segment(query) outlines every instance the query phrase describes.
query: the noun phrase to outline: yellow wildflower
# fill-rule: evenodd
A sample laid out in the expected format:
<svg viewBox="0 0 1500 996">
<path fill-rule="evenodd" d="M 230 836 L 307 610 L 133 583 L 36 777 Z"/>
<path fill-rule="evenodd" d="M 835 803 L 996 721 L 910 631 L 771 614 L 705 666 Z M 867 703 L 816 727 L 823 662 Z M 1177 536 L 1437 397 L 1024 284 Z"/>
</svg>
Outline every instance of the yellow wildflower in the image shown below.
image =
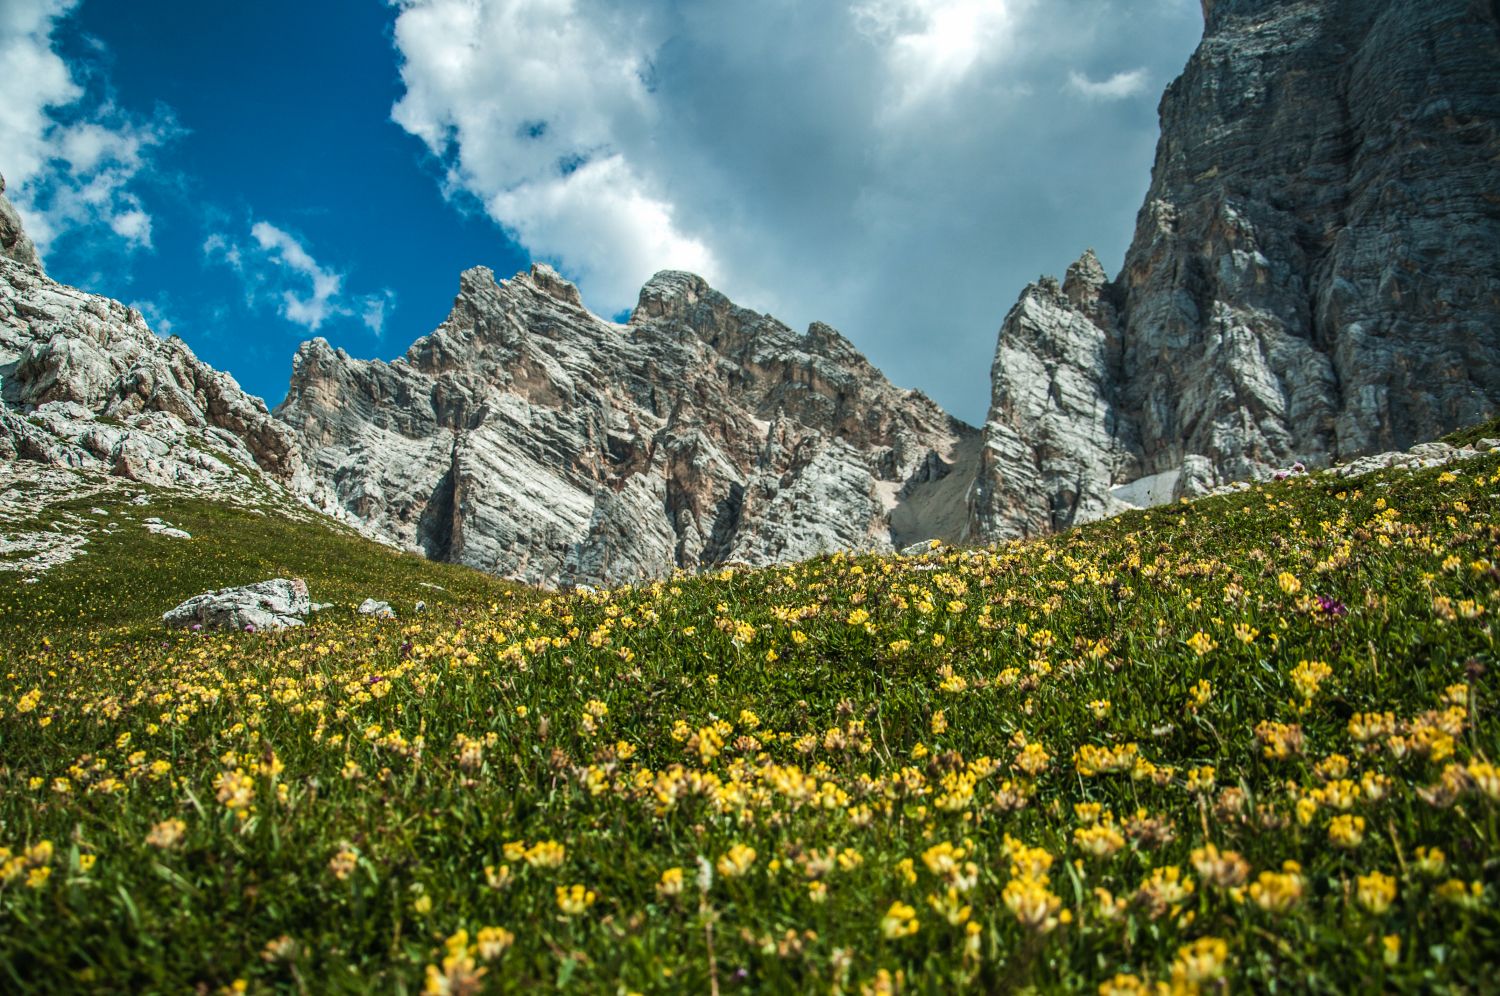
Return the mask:
<svg viewBox="0 0 1500 996">
<path fill-rule="evenodd" d="M 186 823 L 179 819 L 168 819 L 155 824 L 144 840 L 150 846 L 165 850 L 173 848 L 180 842 L 186 831 Z"/>
<path fill-rule="evenodd" d="M 664 897 L 675 897 L 683 891 L 684 885 L 684 870 L 680 867 L 675 866 L 665 869 L 662 873 L 656 887 L 657 893 Z"/>
<path fill-rule="evenodd" d="M 715 866 L 720 874 L 727 878 L 740 877 L 747 873 L 756 861 L 757 853 L 755 849 L 740 843 L 734 843 L 727 852 L 719 857 Z"/>
<path fill-rule="evenodd" d="M 1222 976 L 1228 956 L 1228 944 L 1220 938 L 1204 937 L 1178 949 L 1171 971 L 1174 984 L 1184 991 L 1196 991 L 1197 987 L 1205 983 L 1213 982 Z"/>
<path fill-rule="evenodd" d="M 1299 903 L 1305 891 L 1306 883 L 1301 873 L 1301 867 L 1296 861 L 1285 861 L 1280 872 L 1263 871 L 1248 889 L 1251 900 L 1268 912 L 1285 913 Z"/>
<path fill-rule="evenodd" d="M 888 939 L 901 939 L 917 933 L 920 925 L 915 916 L 916 910 L 912 907 L 899 901 L 894 901 L 881 919 L 881 932 Z"/>
<path fill-rule="evenodd" d="M 1366 822 L 1362 816 L 1344 814 L 1333 817 L 1328 828 L 1328 839 L 1334 846 L 1351 850 L 1359 847 L 1363 841 Z"/>
<path fill-rule="evenodd" d="M 1397 891 L 1395 878 L 1378 871 L 1357 877 L 1357 897 L 1360 904 L 1369 912 L 1376 915 L 1385 914 L 1396 897 Z"/>
<path fill-rule="evenodd" d="M 1188 646 L 1199 656 L 1204 656 L 1213 650 L 1217 648 L 1218 644 L 1210 635 L 1199 630 L 1191 637 L 1187 641 Z"/>
<path fill-rule="evenodd" d="M 569 917 L 580 915 L 595 903 L 597 897 L 595 892 L 580 884 L 575 884 L 570 886 L 556 886 L 555 893 L 557 906 L 564 916 Z"/>
</svg>

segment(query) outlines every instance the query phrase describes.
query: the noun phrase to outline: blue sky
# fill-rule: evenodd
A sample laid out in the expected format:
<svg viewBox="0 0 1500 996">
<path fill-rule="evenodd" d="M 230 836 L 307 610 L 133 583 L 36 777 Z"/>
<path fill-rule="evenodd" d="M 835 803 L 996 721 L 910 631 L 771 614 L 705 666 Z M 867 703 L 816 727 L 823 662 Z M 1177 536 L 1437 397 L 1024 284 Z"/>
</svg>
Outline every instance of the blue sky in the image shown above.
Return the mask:
<svg viewBox="0 0 1500 996">
<path fill-rule="evenodd" d="M 983 419 L 996 328 L 1026 281 L 1062 269 L 1089 245 L 1117 268 L 1148 178 L 1160 91 L 1184 63 L 1202 28 L 1197 0 L 759 0 L 754 5 L 645 0 L 451 0 L 213 3 L 172 0 L 4 0 L 0 21 L 0 166 L 54 277 L 140 306 L 156 329 L 182 335 L 198 354 L 274 404 L 283 396 L 295 345 L 316 333 L 360 356 L 394 357 L 446 316 L 462 268 L 484 263 L 503 277 L 543 258 L 579 282 L 587 305 L 608 316 L 630 307 L 639 284 L 660 267 L 695 268 L 742 304 L 774 313 L 797 328 L 819 319 L 839 327 L 899 384 L 922 388 L 965 419 Z"/>
</svg>

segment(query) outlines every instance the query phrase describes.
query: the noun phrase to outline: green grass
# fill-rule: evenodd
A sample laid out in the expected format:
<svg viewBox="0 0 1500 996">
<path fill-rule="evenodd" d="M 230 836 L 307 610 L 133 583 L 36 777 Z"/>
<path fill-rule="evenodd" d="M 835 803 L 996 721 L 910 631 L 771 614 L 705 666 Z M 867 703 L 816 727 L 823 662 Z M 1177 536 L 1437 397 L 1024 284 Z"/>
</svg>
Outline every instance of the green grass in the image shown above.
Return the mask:
<svg viewBox="0 0 1500 996">
<path fill-rule="evenodd" d="M 166 489 L 148 491 L 153 501 L 139 506 L 96 495 L 54 504 L 35 517 L 7 527 L 17 532 L 66 528 L 70 518 L 89 522 L 91 533 L 83 555 L 26 583 L 22 572 L 0 573 L 0 646 L 26 647 L 46 637 L 56 644 L 109 644 L 143 640 L 161 631 L 161 614 L 200 592 L 280 577 L 305 578 L 314 602 L 332 603 L 327 619 L 349 619 L 353 607 L 368 597 L 388 601 L 404 615 L 421 599 L 434 609 L 510 596 L 518 587 L 471 570 L 394 551 L 309 512 L 292 518 L 269 501 L 260 509 L 219 503 Z M 153 516 L 190 533 L 190 541 L 149 533 L 141 523 Z M 106 518 L 89 513 L 102 502 L 119 528 L 105 533 Z"/>
<path fill-rule="evenodd" d="M 1500 789 L 1495 644 L 1500 455 L 1439 469 L 1346 481 L 1320 475 L 1126 516 L 1038 542 L 904 558 L 834 558 L 574 596 L 527 595 L 461 571 L 397 557 L 341 533 L 163 497 L 145 510 L 193 532 L 192 546 L 125 533 L 39 584 L 2 589 L 11 650 L 0 694 L 0 845 L 10 849 L 0 892 L 0 986 L 13 991 L 379 991 L 563 988 L 580 992 L 1085 991 L 1162 982 L 1168 991 L 1483 992 L 1500 946 Z M 165 635 L 150 620 L 179 596 L 274 574 L 304 575 L 320 601 L 389 597 L 402 610 L 434 578 L 452 599 L 431 615 L 383 623 L 346 616 L 279 634 Z M 586 906 L 566 908 L 557 891 L 578 885 Z"/>
<path fill-rule="evenodd" d="M 1471 445 L 1483 439 L 1495 439 L 1500 438 L 1500 416 L 1489 420 L 1454 432 L 1444 437 L 1442 441 L 1454 446 L 1460 446 Z"/>
</svg>

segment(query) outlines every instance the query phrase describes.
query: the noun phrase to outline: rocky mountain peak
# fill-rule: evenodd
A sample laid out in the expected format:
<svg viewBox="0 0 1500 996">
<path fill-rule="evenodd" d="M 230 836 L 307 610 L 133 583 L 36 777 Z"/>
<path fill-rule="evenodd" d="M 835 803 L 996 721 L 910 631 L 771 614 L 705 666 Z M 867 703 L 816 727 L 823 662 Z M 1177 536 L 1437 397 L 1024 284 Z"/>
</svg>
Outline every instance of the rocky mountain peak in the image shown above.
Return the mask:
<svg viewBox="0 0 1500 996">
<path fill-rule="evenodd" d="M 539 290 L 560 301 L 581 308 L 583 307 L 579 291 L 574 284 L 563 277 L 549 265 L 544 263 L 534 263 L 530 271 L 530 280 Z"/>
<path fill-rule="evenodd" d="M 1068 267 L 1062 287 L 1063 293 L 1076 305 L 1095 300 L 1108 282 L 1108 276 L 1094 251 L 1091 247 L 1076 261 Z"/>
<path fill-rule="evenodd" d="M 142 482 L 201 488 L 220 493 L 284 487 L 309 499 L 317 489 L 305 470 L 293 432 L 269 414 L 263 401 L 245 394 L 231 376 L 202 363 L 179 337 L 157 337 L 136 309 L 56 283 L 44 274 L 8 200 L 0 198 L 0 338 L 0 460 L 33 462 L 102 472 Z"/>
<path fill-rule="evenodd" d="M 1151 183 L 1122 272 L 1111 285 L 1090 253 L 1073 266 L 1062 286 L 1044 281 L 1026 290 L 999 332 L 983 465 L 971 508 L 977 535 L 998 537 L 1069 524 L 1129 504 L 1169 500 L 1229 481 L 1265 475 L 1299 460 L 1314 466 L 1381 449 L 1402 449 L 1500 410 L 1500 228 L 1493 183 L 1500 154 L 1500 5 L 1454 0 L 1396 0 L 1380 4 L 1337 0 L 1205 0 L 1205 38 L 1160 103 L 1162 130 Z"/>
<path fill-rule="evenodd" d="M 653 275 L 641 289 L 636 307 L 633 311 L 630 319 L 631 325 L 654 319 L 685 319 L 691 314 L 702 298 L 714 293 L 706 281 L 698 275 L 683 271 L 663 270 Z"/>
<path fill-rule="evenodd" d="M 460 288 L 458 298 L 489 295 L 498 291 L 499 286 L 493 271 L 488 267 L 482 265 L 469 268 L 461 272 L 459 278 Z"/>
<path fill-rule="evenodd" d="M 297 427 L 304 447 L 346 511 L 414 549 L 497 573 L 543 583 L 618 581 L 728 560 L 758 563 L 838 549 L 881 549 L 926 538 L 956 539 L 965 527 L 960 501 L 933 499 L 971 480 L 978 435 L 920 395 L 894 388 L 835 330 L 818 324 L 801 336 L 773 318 L 739 307 L 697 275 L 664 270 L 645 285 L 629 323 L 622 328 L 584 310 L 572 284 L 541 265 L 498 285 L 486 269 L 467 270 L 451 316 L 394 363 L 351 360 L 318 346 L 301 352 L 280 417 Z"/>
</svg>

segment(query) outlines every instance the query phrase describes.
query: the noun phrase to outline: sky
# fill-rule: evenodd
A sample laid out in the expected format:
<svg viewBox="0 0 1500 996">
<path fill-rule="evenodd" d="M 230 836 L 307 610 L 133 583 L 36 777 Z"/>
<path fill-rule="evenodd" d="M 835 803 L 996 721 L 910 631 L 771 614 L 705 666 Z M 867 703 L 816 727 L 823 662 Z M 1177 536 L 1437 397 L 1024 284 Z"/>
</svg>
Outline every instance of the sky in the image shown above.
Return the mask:
<svg viewBox="0 0 1500 996">
<path fill-rule="evenodd" d="M 216 3 L 199 0 L 0 0 L 0 170 L 52 277 L 136 305 L 159 334 L 173 334 L 274 406 L 284 396 L 296 345 L 316 334 L 360 357 L 393 359 L 447 316 L 462 269 L 485 264 L 503 278 L 544 260 L 577 282 L 591 311 L 624 320 L 646 278 L 663 268 L 695 270 L 738 303 L 802 328 L 817 319 L 840 329 L 899 385 L 920 388 L 961 418 L 981 423 L 989 401 L 988 371 L 999 325 L 1025 284 L 1095 248 L 1110 271 L 1118 270 L 1149 180 L 1161 90 L 1181 69 L 1202 31 L 1199 0 L 436 0 Z"/>
</svg>

